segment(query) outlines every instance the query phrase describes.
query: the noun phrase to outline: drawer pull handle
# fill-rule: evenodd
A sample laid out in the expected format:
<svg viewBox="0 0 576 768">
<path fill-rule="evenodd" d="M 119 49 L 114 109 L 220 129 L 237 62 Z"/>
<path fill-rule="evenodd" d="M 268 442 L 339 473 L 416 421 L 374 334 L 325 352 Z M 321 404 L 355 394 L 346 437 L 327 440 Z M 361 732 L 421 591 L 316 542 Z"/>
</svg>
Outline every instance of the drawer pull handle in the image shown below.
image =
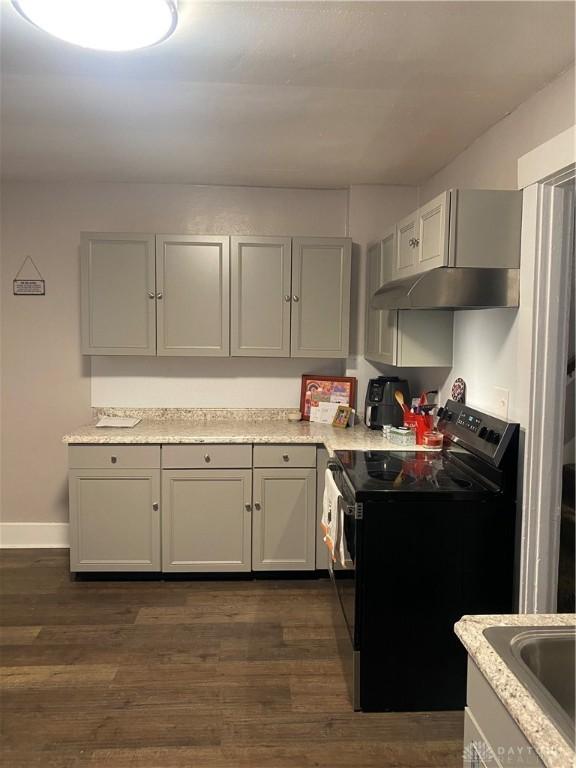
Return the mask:
<svg viewBox="0 0 576 768">
<path fill-rule="evenodd" d="M 113 456 L 115 455 L 111 456 L 111 462 L 112 464 L 116 464 L 118 459 L 117 460 L 117 456 Z"/>
<path fill-rule="evenodd" d="M 204 459 L 206 463 L 210 463 L 211 462 L 211 458 L 209 454 L 206 454 L 204 457 Z"/>
<path fill-rule="evenodd" d="M 152 506 L 153 511 L 158 511 L 159 507 L 159 503 L 158 502 L 154 502 Z"/>
<path fill-rule="evenodd" d="M 261 506 L 260 503 L 256 502 L 254 505 L 254 509 L 258 511 L 261 510 Z"/>
<path fill-rule="evenodd" d="M 283 454 L 283 457 L 282 457 L 285 462 L 287 462 L 291 459 L 290 458 L 288 454 Z"/>
<path fill-rule="evenodd" d="M 246 511 L 251 511 L 251 504 L 247 503 L 246 502 L 245 507 Z"/>
<path fill-rule="evenodd" d="M 298 301 L 299 303 L 299 296 L 297 295 L 293 295 L 293 302 L 297 303 Z"/>
</svg>

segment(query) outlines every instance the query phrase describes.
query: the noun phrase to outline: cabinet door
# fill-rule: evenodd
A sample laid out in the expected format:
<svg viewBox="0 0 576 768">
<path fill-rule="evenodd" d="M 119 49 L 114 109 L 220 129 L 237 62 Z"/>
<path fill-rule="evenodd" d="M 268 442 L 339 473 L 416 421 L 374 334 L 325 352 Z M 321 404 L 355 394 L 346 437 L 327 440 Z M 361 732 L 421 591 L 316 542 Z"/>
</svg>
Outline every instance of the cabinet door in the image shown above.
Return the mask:
<svg viewBox="0 0 576 768">
<path fill-rule="evenodd" d="M 254 483 L 254 492 L 252 570 L 311 570 L 315 568 L 316 544 L 315 528 L 316 506 L 315 500 L 316 486 L 316 469 L 255 469 L 253 473 Z"/>
<path fill-rule="evenodd" d="M 350 288 L 351 268 L 351 241 L 346 238 L 294 238 L 292 256 L 292 302 L 291 357 L 323 357 L 338 358 L 347 356 L 349 345 Z"/>
<path fill-rule="evenodd" d="M 196 356 L 229 356 L 229 238 L 217 236 L 194 236 L 165 235 L 156 237 L 157 328 L 157 355 Z"/>
<path fill-rule="evenodd" d="M 417 269 L 418 261 L 418 249 L 417 240 L 418 232 L 417 228 L 418 224 L 418 211 L 415 212 L 398 223 L 396 227 L 396 252 L 395 265 L 393 275 L 393 279 L 400 279 L 414 274 Z"/>
<path fill-rule="evenodd" d="M 163 512 L 162 521 L 162 570 L 166 572 L 176 571 L 193 572 L 234 572 L 251 571 L 251 492 L 252 470 L 164 470 L 162 477 L 163 488 L 162 493 Z"/>
<path fill-rule="evenodd" d="M 69 472 L 70 516 L 70 571 L 160 571 L 160 470 L 115 470 L 77 469 Z"/>
<path fill-rule="evenodd" d="M 231 237 L 231 356 L 261 356 L 290 357 L 291 259 L 291 239 L 267 237 Z"/>
<path fill-rule="evenodd" d="M 449 230 L 448 226 L 449 208 L 449 192 L 444 192 L 420 208 L 418 214 L 418 263 L 417 272 L 422 272 L 436 267 L 447 266 L 448 262 L 448 240 Z"/>
<path fill-rule="evenodd" d="M 83 354 L 104 355 L 154 355 L 156 351 L 154 244 L 154 235 L 144 234 L 117 234 L 81 233 L 81 341 Z"/>
<path fill-rule="evenodd" d="M 366 336 L 367 342 L 365 355 L 367 359 L 392 365 L 396 365 L 397 335 L 397 310 L 375 310 L 370 307 L 370 301 L 375 291 L 385 283 L 391 281 L 393 272 L 396 237 L 396 231 L 394 227 L 386 234 L 382 240 L 368 248 L 368 277 L 366 319 Z"/>
</svg>

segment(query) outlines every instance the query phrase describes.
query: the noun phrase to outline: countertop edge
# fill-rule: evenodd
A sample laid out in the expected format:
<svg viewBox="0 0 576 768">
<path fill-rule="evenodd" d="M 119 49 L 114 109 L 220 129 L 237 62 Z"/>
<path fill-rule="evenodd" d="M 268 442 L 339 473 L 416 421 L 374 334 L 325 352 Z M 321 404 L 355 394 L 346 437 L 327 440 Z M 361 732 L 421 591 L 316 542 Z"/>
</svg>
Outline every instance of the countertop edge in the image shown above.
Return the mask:
<svg viewBox="0 0 576 768">
<path fill-rule="evenodd" d="M 575 614 L 515 614 L 505 615 L 463 616 L 455 625 L 454 630 L 473 661 L 514 721 L 548 768 L 565 768 L 574 760 L 575 752 L 560 732 L 542 710 L 531 694 L 514 674 L 483 634 L 485 629 L 495 626 L 565 626 L 574 627 L 576 618 Z"/>
</svg>

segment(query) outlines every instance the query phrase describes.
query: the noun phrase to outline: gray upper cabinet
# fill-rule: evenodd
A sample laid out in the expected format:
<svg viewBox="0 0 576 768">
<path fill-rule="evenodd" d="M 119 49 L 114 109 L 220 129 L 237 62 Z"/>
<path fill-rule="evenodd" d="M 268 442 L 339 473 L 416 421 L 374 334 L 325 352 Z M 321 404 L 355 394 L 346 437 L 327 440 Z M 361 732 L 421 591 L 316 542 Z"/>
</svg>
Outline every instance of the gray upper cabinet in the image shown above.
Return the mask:
<svg viewBox="0 0 576 768">
<path fill-rule="evenodd" d="M 259 356 L 290 357 L 291 259 L 291 237 L 231 237 L 231 356 Z"/>
<path fill-rule="evenodd" d="M 446 266 L 448 262 L 448 234 L 450 203 L 450 192 L 444 192 L 420 208 L 418 212 L 418 232 L 416 249 L 418 256 L 417 272 L 425 271 L 437 267 Z"/>
<path fill-rule="evenodd" d="M 157 334 L 157 355 L 200 356 L 229 356 L 229 238 L 217 236 L 159 235 L 156 240 Z"/>
<path fill-rule="evenodd" d="M 292 302 L 291 357 L 323 357 L 338 358 L 347 356 L 349 345 L 350 290 L 351 268 L 351 241 L 347 238 L 309 238 L 299 237 L 292 240 Z"/>
<path fill-rule="evenodd" d="M 396 253 L 397 228 L 392 228 L 387 232 L 382 240 L 369 245 L 367 249 L 367 282 L 365 338 L 365 356 L 369 361 L 404 367 L 443 367 L 452 365 L 453 349 L 453 315 L 452 311 L 428 310 L 374 310 L 370 304 L 374 292 L 382 285 L 390 280 Z"/>
<path fill-rule="evenodd" d="M 155 253 L 154 234 L 81 233 L 81 289 L 82 293 L 81 336 L 83 354 L 114 355 L 152 355 L 156 354 L 155 291 Z"/>
<path fill-rule="evenodd" d="M 515 190 L 466 190 L 454 189 L 443 192 L 396 225 L 396 246 L 393 273 L 389 279 L 394 280 L 419 274 L 434 268 L 447 266 L 454 267 L 519 268 L 522 194 Z"/>
<path fill-rule="evenodd" d="M 233 236 L 231 254 L 229 236 L 92 234 L 82 234 L 82 353 L 87 354 L 186 356 L 317 357 L 340 358 L 348 355 L 350 311 L 351 243 L 348 238 L 309 238 Z"/>
<path fill-rule="evenodd" d="M 397 323 L 397 312 L 393 310 L 389 311 L 385 310 L 381 311 L 373 309 L 370 305 L 370 300 L 375 291 L 386 282 L 391 279 L 395 255 L 396 231 L 393 227 L 384 235 L 383 239 L 368 246 L 367 253 L 367 288 L 366 325 L 365 329 L 366 345 L 365 355 L 367 359 L 376 361 L 391 365 L 396 365 Z"/>
<path fill-rule="evenodd" d="M 395 257 L 392 279 L 399 279 L 413 274 L 417 268 L 418 259 L 417 255 L 418 217 L 418 210 L 398 223 L 396 229 L 396 234 Z"/>
</svg>

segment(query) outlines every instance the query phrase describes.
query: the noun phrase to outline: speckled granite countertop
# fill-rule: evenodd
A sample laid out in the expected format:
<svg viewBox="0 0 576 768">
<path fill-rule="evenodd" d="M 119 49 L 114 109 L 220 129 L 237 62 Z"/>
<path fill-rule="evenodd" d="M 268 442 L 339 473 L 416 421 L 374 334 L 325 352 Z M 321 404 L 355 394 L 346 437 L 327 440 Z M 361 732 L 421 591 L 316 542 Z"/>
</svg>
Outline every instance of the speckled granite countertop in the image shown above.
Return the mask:
<svg viewBox="0 0 576 768">
<path fill-rule="evenodd" d="M 200 412 L 176 409 L 101 409 L 100 415 L 137 416 L 143 419 L 135 428 L 96 428 L 95 423 L 79 427 L 63 437 L 63 442 L 70 444 L 155 444 L 232 443 L 258 443 L 262 444 L 295 443 L 324 445 L 330 453 L 339 450 L 405 450 L 405 448 L 383 440 L 381 432 L 368 429 L 362 424 L 344 429 L 306 421 L 292 422 L 287 421 L 287 411 L 272 409 L 259 409 L 231 411 L 211 410 Z M 407 450 L 427 450 L 419 446 L 414 446 Z"/>
<path fill-rule="evenodd" d="M 483 634 L 485 629 L 496 626 L 515 627 L 552 626 L 563 626 L 574 627 L 576 623 L 576 614 L 521 614 L 517 615 L 498 615 L 464 616 L 455 626 L 455 631 L 468 653 L 528 740 L 548 768 L 567 768 L 574 765 L 575 753 L 552 722 L 542 710 L 534 698 L 514 674 Z"/>
</svg>

